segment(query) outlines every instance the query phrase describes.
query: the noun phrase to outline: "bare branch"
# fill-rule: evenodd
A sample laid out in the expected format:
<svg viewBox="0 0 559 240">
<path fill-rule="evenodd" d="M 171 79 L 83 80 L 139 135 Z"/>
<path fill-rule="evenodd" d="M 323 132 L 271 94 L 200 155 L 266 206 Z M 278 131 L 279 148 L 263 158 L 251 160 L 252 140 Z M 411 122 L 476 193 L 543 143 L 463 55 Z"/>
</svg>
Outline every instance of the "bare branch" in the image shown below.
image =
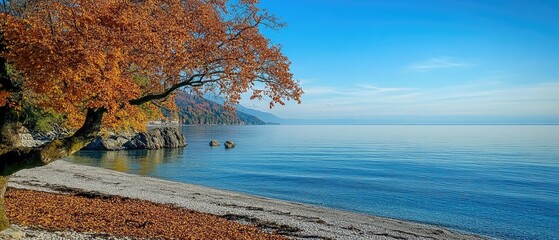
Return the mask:
<svg viewBox="0 0 559 240">
<path fill-rule="evenodd" d="M 135 105 L 140 105 L 148 102 L 154 100 L 165 98 L 171 94 L 172 92 L 181 87 L 184 87 L 192 84 L 194 78 L 198 77 L 202 77 L 206 74 L 195 74 L 185 81 L 179 82 L 163 92 L 158 94 L 153 94 L 144 96 L 137 99 L 130 100 L 128 104 Z"/>
</svg>

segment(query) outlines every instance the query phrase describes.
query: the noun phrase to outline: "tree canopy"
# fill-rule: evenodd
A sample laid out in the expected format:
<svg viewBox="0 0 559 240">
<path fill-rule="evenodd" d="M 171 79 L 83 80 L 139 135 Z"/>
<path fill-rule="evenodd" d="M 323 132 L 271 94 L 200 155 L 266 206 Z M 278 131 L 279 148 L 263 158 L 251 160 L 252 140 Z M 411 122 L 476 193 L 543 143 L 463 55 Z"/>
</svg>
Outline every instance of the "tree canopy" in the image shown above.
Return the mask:
<svg viewBox="0 0 559 240">
<path fill-rule="evenodd" d="M 83 123 L 87 109 L 103 109 L 107 111 L 103 124 L 112 127 L 141 127 L 147 119 L 145 109 L 153 109 L 153 102 L 167 99 L 175 90 L 188 87 L 201 94 L 210 91 L 222 96 L 229 105 L 237 103 L 244 92 L 252 92 L 252 98 L 269 100 L 271 107 L 286 100 L 300 101 L 302 90 L 291 74 L 289 59 L 281 53 L 279 46 L 274 44 L 260 32 L 262 27 L 277 28 L 283 27 L 275 17 L 258 7 L 256 0 L 243 0 L 229 3 L 225 0 L 44 0 L 40 1 L 27 1 L 27 6 L 18 8 L 18 12 L 5 10 L 0 19 L 3 42 L 7 49 L 1 55 L 12 67 L 23 74 L 21 86 L 25 92 L 24 99 L 32 102 L 44 110 L 64 114 L 70 126 L 78 127 Z M 0 88 L 0 105 L 9 104 L 11 92 L 4 88 Z"/>
<path fill-rule="evenodd" d="M 186 88 L 200 95 L 211 92 L 221 97 L 230 106 L 238 103 L 243 93 L 252 92 L 251 99 L 269 99 L 270 107 L 288 100 L 300 101 L 302 90 L 298 82 L 293 80 L 288 58 L 281 53 L 281 49 L 262 34 L 262 28 L 282 28 L 275 17 L 258 7 L 258 0 L 236 0 L 231 3 L 226 0 L 0 0 L 0 231 L 10 226 L 3 209 L 3 198 L 9 176 L 22 169 L 41 166 L 74 153 L 90 142 L 102 127 L 142 129 L 150 115 L 156 114 L 161 104 L 173 105 L 173 91 Z M 25 118 L 24 104 L 33 106 L 33 113 L 55 114 L 70 127 L 77 130 L 71 136 L 61 137 L 38 147 L 23 146 L 17 134 Z"/>
</svg>

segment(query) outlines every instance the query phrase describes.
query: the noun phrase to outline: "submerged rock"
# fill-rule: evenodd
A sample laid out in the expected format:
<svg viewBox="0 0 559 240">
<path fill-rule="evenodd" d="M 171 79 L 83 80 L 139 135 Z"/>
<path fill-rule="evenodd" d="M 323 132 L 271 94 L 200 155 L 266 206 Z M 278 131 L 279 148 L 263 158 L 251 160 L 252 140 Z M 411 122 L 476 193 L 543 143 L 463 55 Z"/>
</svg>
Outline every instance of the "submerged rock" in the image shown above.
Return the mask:
<svg viewBox="0 0 559 240">
<path fill-rule="evenodd" d="M 209 144 L 209 145 L 213 147 L 218 146 L 220 145 L 219 141 L 215 140 L 211 140 Z"/>
<path fill-rule="evenodd" d="M 224 145 L 226 149 L 230 149 L 235 148 L 236 144 L 232 141 L 229 140 L 225 142 Z"/>
<path fill-rule="evenodd" d="M 140 149 L 150 149 L 173 148 L 185 147 L 187 145 L 185 135 L 177 128 L 167 127 L 165 128 L 157 128 L 151 129 L 144 133 L 131 134 L 125 135 L 113 135 L 105 138 L 99 137 L 93 140 L 90 144 L 83 148 L 85 150 L 117 150 Z"/>
</svg>

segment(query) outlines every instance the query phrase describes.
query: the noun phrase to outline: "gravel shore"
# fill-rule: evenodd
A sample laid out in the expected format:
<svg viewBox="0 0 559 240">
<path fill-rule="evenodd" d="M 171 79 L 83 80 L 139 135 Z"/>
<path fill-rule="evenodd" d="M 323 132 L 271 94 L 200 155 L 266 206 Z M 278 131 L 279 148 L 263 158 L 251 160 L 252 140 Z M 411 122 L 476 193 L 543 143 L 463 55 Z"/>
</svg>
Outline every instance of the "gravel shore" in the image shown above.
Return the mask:
<svg viewBox="0 0 559 240">
<path fill-rule="evenodd" d="M 349 212 L 272 199 L 253 196 L 228 191 L 213 189 L 191 184 L 180 183 L 145 177 L 92 167 L 79 165 L 63 161 L 58 161 L 45 167 L 30 169 L 19 172 L 10 179 L 9 187 L 61 193 L 69 193 L 82 192 L 86 193 L 116 195 L 159 203 L 170 204 L 200 212 L 212 214 L 243 223 L 255 225 L 267 231 L 273 231 L 293 239 L 485 239 L 480 236 L 453 231 L 440 227 Z"/>
<path fill-rule="evenodd" d="M 42 229 L 33 228 L 18 226 L 12 226 L 13 230 L 19 231 L 25 234 L 25 237 L 21 238 L 24 240 L 69 240 L 67 239 L 76 240 L 133 240 L 130 238 L 121 238 L 110 236 L 91 233 L 82 233 L 71 231 L 49 231 Z"/>
</svg>

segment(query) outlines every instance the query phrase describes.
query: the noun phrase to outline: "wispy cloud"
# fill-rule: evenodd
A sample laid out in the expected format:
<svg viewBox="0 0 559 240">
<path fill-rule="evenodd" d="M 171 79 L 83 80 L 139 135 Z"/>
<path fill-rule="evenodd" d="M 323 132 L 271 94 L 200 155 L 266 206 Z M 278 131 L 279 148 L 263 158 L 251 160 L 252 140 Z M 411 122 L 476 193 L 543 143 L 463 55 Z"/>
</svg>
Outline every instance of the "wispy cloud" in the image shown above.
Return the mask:
<svg viewBox="0 0 559 240">
<path fill-rule="evenodd" d="M 334 88 L 330 87 L 308 87 L 304 88 L 305 95 L 312 95 L 329 94 L 335 94 L 339 93 L 339 89 Z"/>
<path fill-rule="evenodd" d="M 301 79 L 296 79 L 298 80 L 300 85 L 306 85 L 316 82 L 316 79 L 312 78 L 305 78 Z"/>
<path fill-rule="evenodd" d="M 422 72 L 434 70 L 439 69 L 450 68 L 461 67 L 470 66 L 470 65 L 452 58 L 446 57 L 435 57 L 437 58 L 432 58 L 425 61 L 415 63 L 408 66 L 408 70 L 409 69 L 413 71 Z"/>
<path fill-rule="evenodd" d="M 304 97 L 320 98 L 324 95 L 328 95 L 329 98 L 336 97 L 359 96 L 363 97 L 380 94 L 392 92 L 398 92 L 415 90 L 412 88 L 406 88 L 384 87 L 380 87 L 373 85 L 364 85 L 360 84 L 360 85 L 345 87 L 308 87 L 304 88 L 305 93 Z"/>
<path fill-rule="evenodd" d="M 344 117 L 360 119 L 372 119 L 383 116 L 441 116 L 445 115 L 458 116 L 559 116 L 559 80 L 558 82 L 518 85 L 512 85 L 496 82 L 483 82 L 467 85 L 459 85 L 429 89 L 411 88 L 400 88 L 357 85 L 340 88 L 323 87 L 311 88 L 310 93 L 303 96 L 303 104 L 299 105 L 290 102 L 285 106 L 279 107 L 272 110 L 273 113 L 286 118 L 329 118 Z M 262 105 L 262 110 L 267 110 L 266 106 Z"/>
<path fill-rule="evenodd" d="M 384 87 L 380 87 L 372 85 L 361 85 L 363 86 L 359 86 L 366 90 L 370 90 L 378 92 L 393 92 L 406 91 L 415 90 L 412 88 L 402 88 Z"/>
</svg>

